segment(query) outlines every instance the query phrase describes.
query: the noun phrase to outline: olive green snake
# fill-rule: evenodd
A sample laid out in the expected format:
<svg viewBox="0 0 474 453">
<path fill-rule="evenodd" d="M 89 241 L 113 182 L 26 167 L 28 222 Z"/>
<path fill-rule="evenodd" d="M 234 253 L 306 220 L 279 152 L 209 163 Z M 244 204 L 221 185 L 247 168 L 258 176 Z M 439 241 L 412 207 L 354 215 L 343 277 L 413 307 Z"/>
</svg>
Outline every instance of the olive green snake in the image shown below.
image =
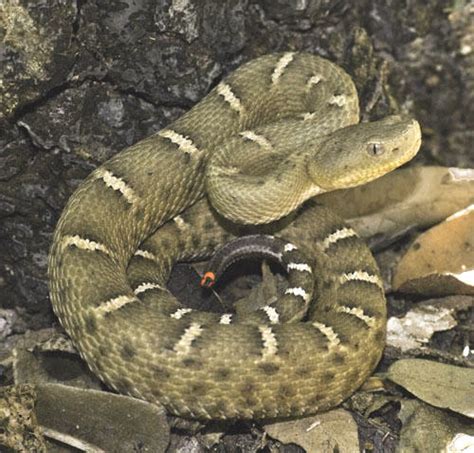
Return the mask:
<svg viewBox="0 0 474 453">
<path fill-rule="evenodd" d="M 95 170 L 72 195 L 61 216 L 54 235 L 49 262 L 50 291 L 53 309 L 91 370 L 113 390 L 164 405 L 172 414 L 203 419 L 287 417 L 314 413 L 335 406 L 356 390 L 373 370 L 380 359 L 385 340 L 386 308 L 382 282 L 373 256 L 354 231 L 328 209 L 309 199 L 320 193 L 362 184 L 385 174 L 412 158 L 420 148 L 420 129 L 417 121 L 396 115 L 371 123 L 359 123 L 358 97 L 352 80 L 341 68 L 322 58 L 305 53 L 269 54 L 246 63 L 221 81 L 205 98 L 168 127 L 121 152 Z M 293 282 L 282 297 L 248 313 L 210 313 L 184 307 L 165 287 L 174 262 L 208 256 L 227 240 L 248 230 L 275 234 L 284 238 L 292 269 L 315 288 L 312 296 Z M 291 260 L 296 250 L 308 259 L 306 264 Z"/>
</svg>

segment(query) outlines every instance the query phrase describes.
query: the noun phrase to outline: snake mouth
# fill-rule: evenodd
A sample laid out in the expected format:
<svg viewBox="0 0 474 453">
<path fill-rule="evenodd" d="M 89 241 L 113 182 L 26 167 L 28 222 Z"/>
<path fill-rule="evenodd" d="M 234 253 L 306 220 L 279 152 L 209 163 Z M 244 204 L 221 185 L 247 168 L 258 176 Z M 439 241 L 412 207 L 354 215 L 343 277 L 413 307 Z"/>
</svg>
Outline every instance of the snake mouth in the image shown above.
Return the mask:
<svg viewBox="0 0 474 453">
<path fill-rule="evenodd" d="M 393 148 L 388 152 L 384 153 L 385 160 L 380 160 L 376 157 L 366 161 L 366 166 L 354 168 L 351 170 L 339 175 L 339 177 L 334 177 L 332 183 L 333 185 L 327 188 L 328 191 L 340 189 L 352 188 L 366 184 L 383 176 L 398 168 L 412 159 L 417 154 L 421 141 L 420 139 L 408 149 L 399 145 Z"/>
</svg>

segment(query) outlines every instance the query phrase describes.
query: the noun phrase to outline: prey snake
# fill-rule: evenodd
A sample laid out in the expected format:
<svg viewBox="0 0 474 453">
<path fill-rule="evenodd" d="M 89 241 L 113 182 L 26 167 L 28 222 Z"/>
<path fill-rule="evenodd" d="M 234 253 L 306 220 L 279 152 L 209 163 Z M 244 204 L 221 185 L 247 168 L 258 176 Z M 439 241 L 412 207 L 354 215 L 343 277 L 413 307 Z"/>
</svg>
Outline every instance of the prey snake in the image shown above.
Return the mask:
<svg viewBox="0 0 474 453">
<path fill-rule="evenodd" d="M 373 123 L 360 123 L 356 88 L 348 75 L 335 64 L 307 53 L 270 54 L 244 64 L 219 83 L 203 100 L 166 128 L 123 151 L 92 172 L 71 197 L 55 230 L 49 261 L 50 290 L 53 309 L 92 371 L 114 390 L 166 406 L 173 414 L 198 418 L 272 418 L 308 414 L 334 407 L 361 385 L 380 360 L 385 338 L 386 309 L 382 283 L 375 261 L 357 234 L 328 209 L 309 199 L 319 193 L 362 184 L 385 174 L 415 156 L 421 142 L 418 122 L 396 115 Z M 174 262 L 209 255 L 228 239 L 243 232 L 242 224 L 255 225 L 244 230 L 272 233 L 289 241 L 283 251 L 300 275 L 279 301 L 246 314 L 201 312 L 182 306 L 165 287 Z M 311 298 L 297 279 L 308 281 L 315 291 Z M 308 264 L 298 263 L 300 253 L 307 258 Z"/>
</svg>

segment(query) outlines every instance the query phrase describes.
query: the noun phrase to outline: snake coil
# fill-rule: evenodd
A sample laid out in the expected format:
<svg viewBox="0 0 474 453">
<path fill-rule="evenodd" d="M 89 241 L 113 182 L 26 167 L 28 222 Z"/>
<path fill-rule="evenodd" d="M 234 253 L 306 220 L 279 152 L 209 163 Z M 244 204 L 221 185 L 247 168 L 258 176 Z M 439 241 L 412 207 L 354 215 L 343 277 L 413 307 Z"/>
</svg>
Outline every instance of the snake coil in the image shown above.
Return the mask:
<svg viewBox="0 0 474 453">
<path fill-rule="evenodd" d="M 338 404 L 360 386 L 378 363 L 384 346 L 386 311 L 382 282 L 375 261 L 356 233 L 328 209 L 310 202 L 297 212 L 294 222 L 278 221 L 318 193 L 361 184 L 387 173 L 413 157 L 420 145 L 420 130 L 417 121 L 397 116 L 359 125 L 358 99 L 353 82 L 341 68 L 326 60 L 309 54 L 288 52 L 263 56 L 240 67 L 214 88 L 201 102 L 166 128 L 123 151 L 95 170 L 71 197 L 57 225 L 49 259 L 50 292 L 54 311 L 93 372 L 114 390 L 164 405 L 175 415 L 202 418 L 274 418 L 314 413 Z M 296 275 L 280 300 L 252 312 L 249 319 L 234 313 L 221 314 L 201 312 L 182 306 L 165 287 L 173 262 L 206 256 L 241 231 L 222 222 L 204 195 L 218 212 L 236 224 L 269 224 L 254 229 L 286 238 L 285 257 Z M 298 258 L 300 251 L 311 261 L 304 267 Z M 305 288 L 309 280 L 315 291 L 312 298 Z"/>
</svg>

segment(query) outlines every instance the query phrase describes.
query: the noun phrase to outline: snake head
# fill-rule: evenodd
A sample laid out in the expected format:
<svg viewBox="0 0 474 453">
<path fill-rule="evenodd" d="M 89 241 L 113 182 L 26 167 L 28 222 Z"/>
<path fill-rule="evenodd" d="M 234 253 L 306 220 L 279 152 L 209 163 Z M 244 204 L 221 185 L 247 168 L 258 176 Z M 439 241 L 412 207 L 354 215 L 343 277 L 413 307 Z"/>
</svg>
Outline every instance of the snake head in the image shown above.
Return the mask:
<svg viewBox="0 0 474 453">
<path fill-rule="evenodd" d="M 308 172 L 313 183 L 324 191 L 328 191 L 361 185 L 371 181 L 397 168 L 414 157 L 420 148 L 421 142 L 421 131 L 419 123 L 413 119 L 398 115 L 394 115 L 375 122 L 357 124 L 340 129 L 330 134 L 318 145 L 317 150 L 308 160 Z"/>
</svg>

